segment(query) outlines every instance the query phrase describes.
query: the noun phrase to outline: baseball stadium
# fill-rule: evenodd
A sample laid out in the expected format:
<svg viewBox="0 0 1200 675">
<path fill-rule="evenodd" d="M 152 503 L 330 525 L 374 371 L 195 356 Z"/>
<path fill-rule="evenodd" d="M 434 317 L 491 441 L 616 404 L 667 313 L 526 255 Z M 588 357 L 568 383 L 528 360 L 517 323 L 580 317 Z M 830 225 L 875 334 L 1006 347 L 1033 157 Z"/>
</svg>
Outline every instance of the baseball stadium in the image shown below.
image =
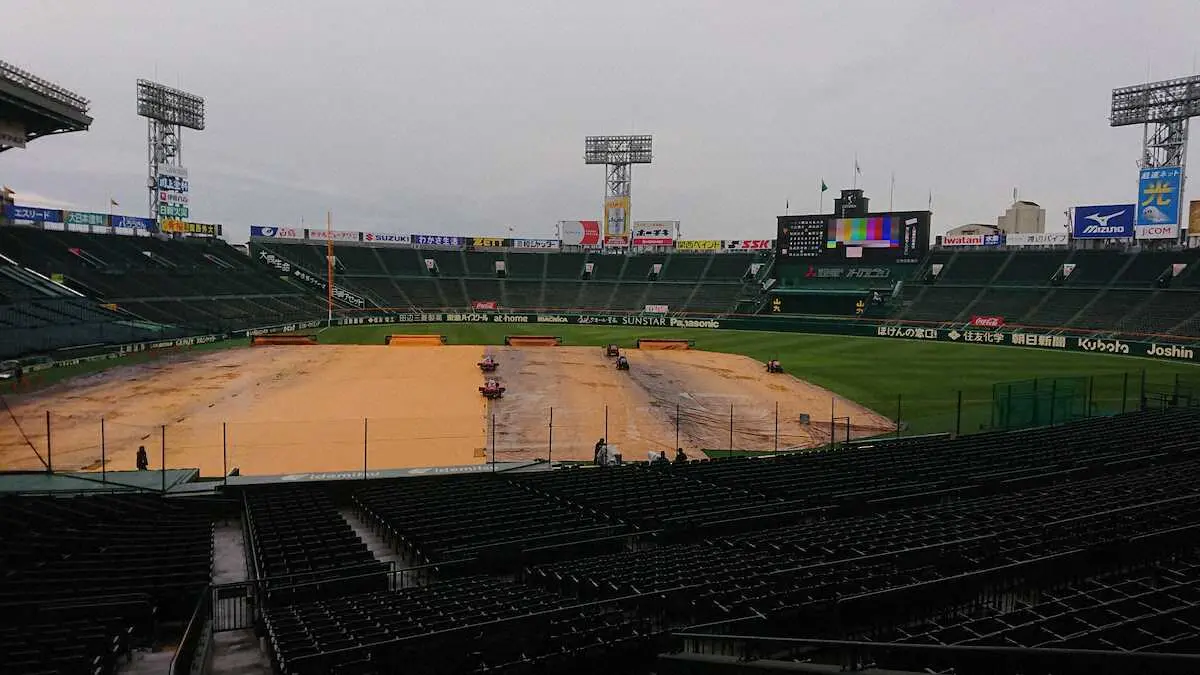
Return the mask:
<svg viewBox="0 0 1200 675">
<path fill-rule="evenodd" d="M 0 671 L 5 673 L 544 674 L 826 673 L 986 675 L 1200 673 L 1200 255 L 1174 201 L 1173 229 L 1140 222 L 1170 216 L 1161 185 L 1180 187 L 1181 156 L 1142 168 L 1159 206 L 1077 207 L 1070 232 L 933 231 L 931 210 L 873 210 L 864 189 L 843 189 L 826 213 L 786 214 L 756 226 L 760 239 L 683 239 L 679 221 L 628 221 L 630 166 L 652 162 L 651 136 L 587 136 L 584 163 L 606 166 L 606 195 L 599 219 L 558 221 L 553 238 L 519 230 L 503 237 L 356 229 L 338 225 L 252 225 L 248 242 L 231 241 L 225 226 L 187 220 L 189 173 L 169 151 L 169 138 L 205 129 L 203 98 L 146 80 L 138 81 L 138 111 L 150 124 L 152 217 L 76 212 L 33 205 L 6 187 L 0 227 Z M 5 148 L 37 153 L 41 136 L 86 132 L 92 122 L 87 99 L 0 62 L 0 129 L 22 130 Z M 1200 111 L 1200 77 L 1114 90 L 1112 125 L 1165 124 L 1164 109 Z"/>
</svg>

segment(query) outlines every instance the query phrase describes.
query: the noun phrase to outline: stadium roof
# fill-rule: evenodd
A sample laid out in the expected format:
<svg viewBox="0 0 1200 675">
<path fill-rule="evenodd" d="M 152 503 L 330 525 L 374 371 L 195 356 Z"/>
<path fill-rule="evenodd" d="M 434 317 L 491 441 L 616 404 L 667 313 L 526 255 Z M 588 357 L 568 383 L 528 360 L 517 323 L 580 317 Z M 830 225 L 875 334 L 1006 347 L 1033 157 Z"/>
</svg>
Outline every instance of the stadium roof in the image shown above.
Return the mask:
<svg viewBox="0 0 1200 675">
<path fill-rule="evenodd" d="M 8 63 L 0 60 L 0 125 L 16 128 L 16 135 L 26 142 L 47 135 L 87 130 L 93 120 L 87 113 L 91 104 L 87 99 Z M 0 143 L 0 151 L 10 147 Z"/>
</svg>

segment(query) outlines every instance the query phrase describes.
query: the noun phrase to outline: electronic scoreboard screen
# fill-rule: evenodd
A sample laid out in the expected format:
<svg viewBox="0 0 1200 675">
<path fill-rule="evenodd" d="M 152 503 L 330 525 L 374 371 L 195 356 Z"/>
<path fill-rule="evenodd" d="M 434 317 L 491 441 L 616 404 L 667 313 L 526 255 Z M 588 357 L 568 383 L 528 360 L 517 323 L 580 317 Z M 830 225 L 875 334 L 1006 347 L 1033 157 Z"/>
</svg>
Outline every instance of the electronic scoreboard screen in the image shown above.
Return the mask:
<svg viewBox="0 0 1200 675">
<path fill-rule="evenodd" d="M 840 218 L 829 215 L 782 216 L 778 218 L 777 257 L 780 261 L 840 261 L 872 263 L 904 262 L 918 262 L 928 249 L 929 237 L 930 211 L 869 214 L 859 217 Z"/>
</svg>

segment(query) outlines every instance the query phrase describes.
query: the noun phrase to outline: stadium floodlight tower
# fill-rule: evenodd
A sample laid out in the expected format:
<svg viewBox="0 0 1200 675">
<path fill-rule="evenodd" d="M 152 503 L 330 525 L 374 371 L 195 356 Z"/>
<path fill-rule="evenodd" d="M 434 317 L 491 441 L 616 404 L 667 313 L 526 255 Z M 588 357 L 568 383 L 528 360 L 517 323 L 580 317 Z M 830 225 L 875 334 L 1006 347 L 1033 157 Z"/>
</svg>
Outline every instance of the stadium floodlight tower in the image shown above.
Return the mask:
<svg viewBox="0 0 1200 675">
<path fill-rule="evenodd" d="M 1142 168 L 1179 167 L 1183 178 L 1179 198 L 1182 205 L 1186 176 L 1186 162 L 1189 118 L 1200 116 L 1200 75 L 1113 89 L 1110 119 L 1110 126 L 1115 127 L 1143 125 L 1143 149 L 1139 163 Z"/>
<path fill-rule="evenodd" d="M 205 128 L 205 102 L 202 97 L 140 78 L 137 82 L 137 115 L 148 118 L 148 180 L 150 217 L 157 219 L 159 215 L 159 177 L 174 168 L 180 175 L 183 171 L 181 152 L 181 130 L 185 128 L 201 131 Z"/>
<path fill-rule="evenodd" d="M 585 165 L 606 165 L 605 195 L 606 215 L 605 221 L 607 226 L 609 205 L 615 200 L 619 203 L 623 202 L 627 211 L 631 192 L 631 166 L 635 164 L 649 164 L 652 160 L 652 135 L 621 135 L 619 136 L 589 136 L 585 138 Z M 624 231 L 628 231 L 632 223 L 622 214 Z"/>
</svg>

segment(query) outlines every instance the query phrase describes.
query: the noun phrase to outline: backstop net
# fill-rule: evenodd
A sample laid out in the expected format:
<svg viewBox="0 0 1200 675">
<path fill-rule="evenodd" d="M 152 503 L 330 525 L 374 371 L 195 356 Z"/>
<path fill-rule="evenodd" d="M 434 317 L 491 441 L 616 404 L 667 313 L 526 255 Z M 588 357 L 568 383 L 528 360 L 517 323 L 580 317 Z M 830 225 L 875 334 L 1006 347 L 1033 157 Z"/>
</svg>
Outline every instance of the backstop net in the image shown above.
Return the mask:
<svg viewBox="0 0 1200 675">
<path fill-rule="evenodd" d="M 1089 411 L 1089 377 L 1078 377 L 1039 378 L 1001 383 L 993 385 L 991 427 L 995 429 L 1016 429 L 1061 423 L 1088 417 Z"/>
</svg>

